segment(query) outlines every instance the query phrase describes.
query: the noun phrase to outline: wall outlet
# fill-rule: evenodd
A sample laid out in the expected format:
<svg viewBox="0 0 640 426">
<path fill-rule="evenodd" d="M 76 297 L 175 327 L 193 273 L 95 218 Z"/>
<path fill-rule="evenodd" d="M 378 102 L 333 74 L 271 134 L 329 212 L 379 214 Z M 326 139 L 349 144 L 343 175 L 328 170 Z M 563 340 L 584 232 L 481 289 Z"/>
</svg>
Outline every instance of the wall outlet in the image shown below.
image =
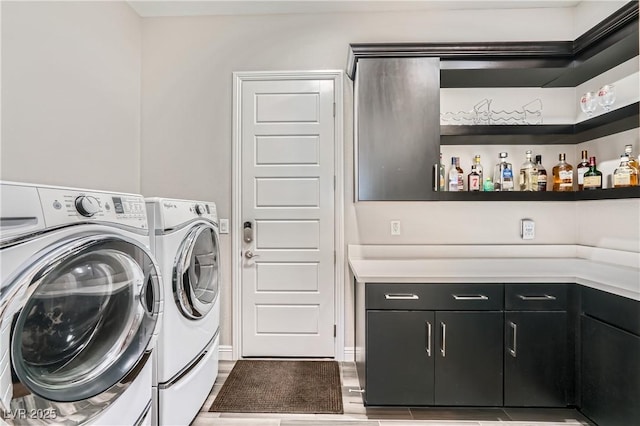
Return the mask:
<svg viewBox="0 0 640 426">
<path fill-rule="evenodd" d="M 535 222 L 531 219 L 521 219 L 521 238 L 524 240 L 533 240 L 535 237 Z"/>
<path fill-rule="evenodd" d="M 220 230 L 220 234 L 228 234 L 229 232 L 229 219 L 219 219 Z"/>
<path fill-rule="evenodd" d="M 401 235 L 401 222 L 396 220 L 392 220 L 390 223 L 391 231 L 391 235 Z"/>
</svg>

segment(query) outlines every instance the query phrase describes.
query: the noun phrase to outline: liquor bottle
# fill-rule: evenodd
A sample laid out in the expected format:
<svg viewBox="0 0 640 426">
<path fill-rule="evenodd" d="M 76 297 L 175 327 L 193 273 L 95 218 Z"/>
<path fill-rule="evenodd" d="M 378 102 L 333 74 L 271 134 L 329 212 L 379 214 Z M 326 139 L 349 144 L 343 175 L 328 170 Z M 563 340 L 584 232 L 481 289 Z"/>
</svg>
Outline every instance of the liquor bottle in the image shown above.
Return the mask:
<svg viewBox="0 0 640 426">
<path fill-rule="evenodd" d="M 566 162 L 566 156 L 564 152 L 559 155 L 559 163 L 552 168 L 553 174 L 553 191 L 573 191 L 573 167 Z"/>
<path fill-rule="evenodd" d="M 629 159 L 629 166 L 634 167 L 640 174 L 640 163 L 638 162 L 638 158 L 634 157 L 632 153 L 633 148 L 632 145 L 628 144 L 629 145 L 625 145 L 625 153 Z"/>
<path fill-rule="evenodd" d="M 481 176 L 477 170 L 477 165 L 474 163 L 471 167 L 471 171 L 467 177 L 467 190 L 471 192 L 477 192 L 481 191 L 482 186 L 483 182 L 482 183 Z"/>
<path fill-rule="evenodd" d="M 590 167 L 587 151 L 582 149 L 581 154 L 581 160 L 577 167 L 578 190 L 583 190 L 583 182 L 584 174 Z"/>
<path fill-rule="evenodd" d="M 537 179 L 537 191 L 547 191 L 547 174 L 546 170 L 542 164 L 542 155 L 536 155 L 536 159 Z"/>
<path fill-rule="evenodd" d="M 621 157 L 621 161 L 619 167 L 614 170 L 613 177 L 613 188 L 634 186 L 638 186 L 638 171 L 634 168 L 629 165 L 629 159 L 624 153 Z"/>
<path fill-rule="evenodd" d="M 537 191 L 537 171 L 536 164 L 532 162 L 532 151 L 527 149 L 526 154 L 526 160 L 523 164 L 520 170 L 520 191 Z"/>
<path fill-rule="evenodd" d="M 487 177 L 484 182 L 483 187 L 483 191 L 488 192 L 494 191 L 494 185 L 490 177 Z"/>
<path fill-rule="evenodd" d="M 592 156 L 589 159 L 589 169 L 584 173 L 583 188 L 585 190 L 593 190 L 602 188 L 602 174 L 596 167 L 596 158 Z"/>
<path fill-rule="evenodd" d="M 448 191 L 464 191 L 464 174 L 463 170 L 459 167 L 459 157 L 452 157 L 451 162 L 451 166 L 448 177 L 449 181 Z"/>
<path fill-rule="evenodd" d="M 508 163 L 506 159 L 507 159 L 508 155 L 506 152 L 499 153 L 500 162 L 496 164 L 494 172 L 494 191 L 513 191 L 514 187 L 513 178 L 513 171 L 511 163 Z"/>
<path fill-rule="evenodd" d="M 437 175 L 438 182 L 437 187 L 436 185 L 438 191 L 445 191 L 446 189 L 446 177 L 445 166 L 442 161 L 442 153 L 440 153 L 440 158 L 439 162 L 437 166 L 438 170 L 438 177 Z"/>
<path fill-rule="evenodd" d="M 483 191 L 483 183 L 484 181 L 483 168 L 480 162 L 481 158 L 480 155 L 475 155 L 474 158 L 474 162 L 476 170 L 479 176 L 480 182 L 480 191 Z"/>
</svg>

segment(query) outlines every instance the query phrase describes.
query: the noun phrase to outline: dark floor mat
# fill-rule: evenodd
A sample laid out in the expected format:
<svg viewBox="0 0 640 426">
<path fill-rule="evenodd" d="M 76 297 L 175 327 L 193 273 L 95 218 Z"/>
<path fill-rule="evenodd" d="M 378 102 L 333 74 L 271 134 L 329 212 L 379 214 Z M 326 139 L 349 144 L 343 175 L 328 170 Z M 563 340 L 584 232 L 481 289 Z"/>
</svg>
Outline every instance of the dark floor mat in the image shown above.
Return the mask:
<svg viewBox="0 0 640 426">
<path fill-rule="evenodd" d="M 343 414 L 343 408 L 339 364 L 334 361 L 293 361 L 239 360 L 235 365 L 217 396 L 209 411 L 218 412 L 275 413 Z"/>
</svg>

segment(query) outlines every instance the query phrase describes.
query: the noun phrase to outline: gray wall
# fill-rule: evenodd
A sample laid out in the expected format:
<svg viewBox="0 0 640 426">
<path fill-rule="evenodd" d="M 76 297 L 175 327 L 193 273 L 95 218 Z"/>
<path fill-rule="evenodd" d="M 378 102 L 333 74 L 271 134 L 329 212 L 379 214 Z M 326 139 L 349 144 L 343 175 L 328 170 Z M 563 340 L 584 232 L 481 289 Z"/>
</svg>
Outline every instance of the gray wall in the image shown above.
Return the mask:
<svg viewBox="0 0 640 426">
<path fill-rule="evenodd" d="M 124 2 L 3 2 L 2 7 L 2 108 L 1 179 L 7 180 L 133 192 L 140 192 L 140 83 L 141 61 L 141 18 Z"/>
</svg>

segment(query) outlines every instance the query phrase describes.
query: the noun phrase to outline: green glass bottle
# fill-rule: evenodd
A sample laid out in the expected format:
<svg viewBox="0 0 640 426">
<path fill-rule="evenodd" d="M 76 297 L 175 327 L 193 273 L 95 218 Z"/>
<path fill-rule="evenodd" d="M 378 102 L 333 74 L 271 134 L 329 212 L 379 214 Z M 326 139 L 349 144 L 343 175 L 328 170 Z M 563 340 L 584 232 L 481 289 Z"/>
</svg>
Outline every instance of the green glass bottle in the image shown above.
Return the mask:
<svg viewBox="0 0 640 426">
<path fill-rule="evenodd" d="M 602 188 L 602 174 L 596 167 L 596 158 L 593 156 L 589 158 L 589 166 L 588 170 L 584 173 L 583 182 L 583 190 L 593 190 Z"/>
</svg>

